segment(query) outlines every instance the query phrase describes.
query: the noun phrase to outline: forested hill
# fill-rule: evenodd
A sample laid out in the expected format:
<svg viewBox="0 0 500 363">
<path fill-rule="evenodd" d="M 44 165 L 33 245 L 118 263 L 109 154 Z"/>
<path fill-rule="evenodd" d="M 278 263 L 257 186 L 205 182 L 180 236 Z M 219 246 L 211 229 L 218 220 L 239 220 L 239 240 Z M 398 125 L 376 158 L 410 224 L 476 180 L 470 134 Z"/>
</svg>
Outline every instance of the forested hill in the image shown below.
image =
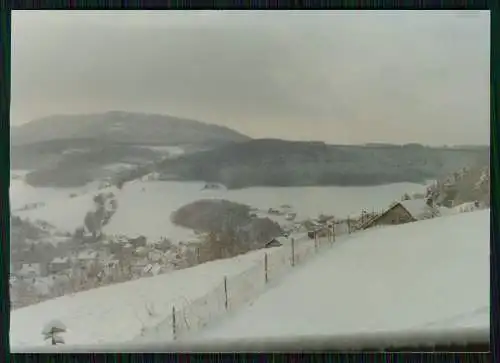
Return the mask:
<svg viewBox="0 0 500 363">
<path fill-rule="evenodd" d="M 220 147 L 215 149 L 184 156 L 174 160 L 166 160 L 159 164 L 159 169 L 163 179 L 178 180 L 199 180 L 222 183 L 231 188 L 238 188 L 254 186 L 311 186 L 316 185 L 363 186 L 402 182 L 423 182 L 428 179 L 441 177 L 466 166 L 473 166 L 487 162 L 489 155 L 489 147 L 461 148 L 438 148 L 426 147 L 418 144 L 398 145 L 330 145 L 320 142 L 300 142 L 271 139 L 259 139 Z"/>
</svg>

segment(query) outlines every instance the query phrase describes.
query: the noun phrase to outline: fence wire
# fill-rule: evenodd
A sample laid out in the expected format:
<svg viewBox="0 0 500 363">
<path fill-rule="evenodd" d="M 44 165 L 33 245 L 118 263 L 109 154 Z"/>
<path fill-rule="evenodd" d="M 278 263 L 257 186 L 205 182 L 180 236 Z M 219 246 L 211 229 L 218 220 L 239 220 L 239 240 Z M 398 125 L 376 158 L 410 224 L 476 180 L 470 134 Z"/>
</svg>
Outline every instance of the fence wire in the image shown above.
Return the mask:
<svg viewBox="0 0 500 363">
<path fill-rule="evenodd" d="M 299 239 L 279 247 L 263 250 L 262 259 L 246 270 L 235 275 L 221 276 L 221 283 L 214 288 L 208 293 L 192 301 L 188 301 L 182 306 L 175 306 L 172 314 L 155 327 L 148 328 L 147 332 L 143 332 L 142 337 L 152 334 L 159 338 L 170 336 L 174 339 L 181 339 L 186 336 L 202 329 L 210 323 L 219 319 L 229 310 L 235 310 L 250 302 L 264 292 L 268 282 L 279 280 L 296 266 L 304 263 L 315 255 L 322 253 L 334 244 L 333 238 L 325 236 L 315 240 L 307 237 Z M 336 236 L 348 233 L 347 229 L 336 232 Z"/>
<path fill-rule="evenodd" d="M 264 291 L 266 285 L 265 272 L 264 253 L 261 261 L 257 262 L 254 266 L 236 275 L 227 277 L 228 306 L 230 310 L 238 309 L 243 305 L 249 302 Z"/>
<path fill-rule="evenodd" d="M 177 340 L 190 333 L 198 331 L 204 327 L 210 322 L 216 320 L 225 313 L 225 289 L 222 280 L 221 283 L 208 293 L 192 301 L 180 308 L 175 308 L 175 332 L 174 336 Z"/>
<path fill-rule="evenodd" d="M 267 253 L 267 268 L 268 280 L 271 281 L 278 279 L 285 275 L 288 271 L 292 269 L 292 263 L 291 244 L 274 249 L 270 249 Z"/>
</svg>

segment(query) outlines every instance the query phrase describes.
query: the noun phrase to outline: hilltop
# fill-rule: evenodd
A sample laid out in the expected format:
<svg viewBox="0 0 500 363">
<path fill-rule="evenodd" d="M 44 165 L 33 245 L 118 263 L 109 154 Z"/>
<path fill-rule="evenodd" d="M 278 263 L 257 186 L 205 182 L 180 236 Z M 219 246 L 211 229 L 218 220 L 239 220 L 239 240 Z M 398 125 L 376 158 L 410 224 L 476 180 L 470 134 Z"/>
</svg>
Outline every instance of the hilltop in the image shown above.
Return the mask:
<svg viewBox="0 0 500 363">
<path fill-rule="evenodd" d="M 109 112 L 83 115 L 55 115 L 41 118 L 11 129 L 12 145 L 16 146 L 54 141 L 59 142 L 63 140 L 90 140 L 112 142 L 123 144 L 150 145 L 171 145 L 204 144 L 233 141 L 246 141 L 250 138 L 226 127 L 214 125 L 198 121 L 176 117 L 168 115 L 114 111 Z"/>
<path fill-rule="evenodd" d="M 57 115 L 38 119 L 23 125 L 11 128 L 11 168 L 32 171 L 27 176 L 26 181 L 33 186 L 48 186 L 65 187 L 80 186 L 94 180 L 112 175 L 116 169 L 124 170 L 159 161 L 166 157 L 172 157 L 180 153 L 203 150 L 231 143 L 246 141 L 250 138 L 228 128 L 196 121 L 165 115 L 113 111 L 107 113 L 83 115 Z"/>
<path fill-rule="evenodd" d="M 165 160 L 158 164 L 158 170 L 163 174 L 162 179 L 179 180 L 201 180 L 221 183 L 233 189 L 255 186 L 312 186 L 317 185 L 364 186 L 403 182 L 413 182 L 420 183 L 446 175 L 465 166 L 472 166 L 483 163 L 489 158 L 489 148 L 434 148 L 416 144 L 402 145 L 329 145 L 322 142 L 302 142 L 273 139 L 259 139 L 219 147 L 214 149 L 181 156 L 173 160 Z"/>
</svg>

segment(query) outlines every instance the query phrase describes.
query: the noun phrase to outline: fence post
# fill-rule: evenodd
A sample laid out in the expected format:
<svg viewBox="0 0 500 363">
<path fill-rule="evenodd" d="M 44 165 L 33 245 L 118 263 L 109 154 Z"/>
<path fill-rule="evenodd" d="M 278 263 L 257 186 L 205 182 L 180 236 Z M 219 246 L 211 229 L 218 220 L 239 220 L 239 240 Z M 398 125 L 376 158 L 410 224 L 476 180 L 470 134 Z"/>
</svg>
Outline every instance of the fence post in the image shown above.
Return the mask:
<svg viewBox="0 0 500 363">
<path fill-rule="evenodd" d="M 352 233 L 351 232 L 351 228 L 350 217 L 348 217 L 347 220 L 348 230 L 348 234 Z"/>
<path fill-rule="evenodd" d="M 173 340 L 176 340 L 177 336 L 176 327 L 176 313 L 175 306 L 173 306 L 172 309 L 172 328 Z"/>
<path fill-rule="evenodd" d="M 197 264 L 200 264 L 200 248 L 198 247 L 196 247 L 196 254 Z"/>
<path fill-rule="evenodd" d="M 265 253 L 264 260 L 265 276 L 265 282 L 268 283 L 268 255 L 269 254 Z"/>
<path fill-rule="evenodd" d="M 294 267 L 295 265 L 295 252 L 294 250 L 295 240 L 293 237 L 291 240 L 291 254 L 292 252 L 291 259 L 291 266 Z"/>
<path fill-rule="evenodd" d="M 228 310 L 228 299 L 227 282 L 227 276 L 224 276 L 224 285 L 225 301 L 225 309 Z"/>
<path fill-rule="evenodd" d="M 315 252 L 317 252 L 318 248 L 318 232 L 317 229 L 314 233 L 314 244 Z"/>
</svg>

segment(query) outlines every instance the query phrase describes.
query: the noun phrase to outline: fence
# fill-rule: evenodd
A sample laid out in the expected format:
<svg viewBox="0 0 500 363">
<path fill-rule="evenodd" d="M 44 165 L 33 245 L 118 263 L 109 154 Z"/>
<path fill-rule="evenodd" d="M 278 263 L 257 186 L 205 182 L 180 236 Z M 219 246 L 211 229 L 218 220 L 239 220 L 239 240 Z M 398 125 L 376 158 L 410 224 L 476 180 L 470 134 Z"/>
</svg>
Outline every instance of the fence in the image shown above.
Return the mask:
<svg viewBox="0 0 500 363">
<path fill-rule="evenodd" d="M 288 244 L 266 250 L 261 260 L 247 270 L 235 275 L 221 277 L 221 283 L 215 287 L 208 293 L 203 296 L 188 302 L 183 307 L 174 307 L 170 316 L 159 324 L 153 327 L 145 329 L 139 338 L 162 339 L 169 337 L 175 340 L 179 340 L 190 334 L 198 331 L 211 322 L 216 321 L 229 311 L 233 311 L 252 301 L 260 294 L 264 292 L 268 284 L 279 280 L 296 266 L 304 263 L 313 256 L 332 246 L 338 233 L 334 234 L 329 230 L 323 237 L 316 237 L 312 239 L 306 236 L 297 240 L 291 239 Z"/>
</svg>

